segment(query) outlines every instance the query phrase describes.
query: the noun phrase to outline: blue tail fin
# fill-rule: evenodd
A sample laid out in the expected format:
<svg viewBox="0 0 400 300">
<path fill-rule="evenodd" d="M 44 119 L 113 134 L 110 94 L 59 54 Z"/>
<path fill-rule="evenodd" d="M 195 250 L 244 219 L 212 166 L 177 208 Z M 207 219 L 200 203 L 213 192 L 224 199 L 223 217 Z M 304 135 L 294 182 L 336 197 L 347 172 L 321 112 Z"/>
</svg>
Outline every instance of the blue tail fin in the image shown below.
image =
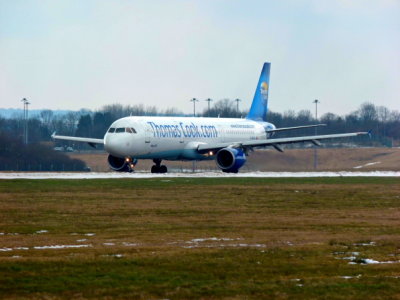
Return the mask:
<svg viewBox="0 0 400 300">
<path fill-rule="evenodd" d="M 249 112 L 246 118 L 257 121 L 266 121 L 266 116 L 268 109 L 268 93 L 269 87 L 270 67 L 271 63 L 264 63 L 258 83 L 256 89 L 251 107 Z"/>
</svg>

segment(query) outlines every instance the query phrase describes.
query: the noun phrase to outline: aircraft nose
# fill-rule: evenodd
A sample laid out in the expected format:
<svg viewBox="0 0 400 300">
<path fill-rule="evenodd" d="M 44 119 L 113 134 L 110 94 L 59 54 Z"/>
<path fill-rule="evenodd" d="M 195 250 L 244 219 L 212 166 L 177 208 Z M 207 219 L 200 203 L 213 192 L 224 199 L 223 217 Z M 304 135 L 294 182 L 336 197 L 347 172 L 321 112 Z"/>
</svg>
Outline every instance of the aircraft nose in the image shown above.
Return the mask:
<svg viewBox="0 0 400 300">
<path fill-rule="evenodd" d="M 122 150 L 123 150 L 122 144 L 123 145 L 121 136 L 117 136 L 117 134 L 109 134 L 109 132 L 106 136 L 105 141 L 105 150 L 109 153 L 115 156 L 125 156 Z"/>
<path fill-rule="evenodd" d="M 107 133 L 106 137 L 105 138 L 105 150 L 109 153 L 116 156 L 122 157 L 131 156 L 133 152 L 135 145 L 135 140 L 133 136 L 131 134 L 127 133 Z"/>
</svg>

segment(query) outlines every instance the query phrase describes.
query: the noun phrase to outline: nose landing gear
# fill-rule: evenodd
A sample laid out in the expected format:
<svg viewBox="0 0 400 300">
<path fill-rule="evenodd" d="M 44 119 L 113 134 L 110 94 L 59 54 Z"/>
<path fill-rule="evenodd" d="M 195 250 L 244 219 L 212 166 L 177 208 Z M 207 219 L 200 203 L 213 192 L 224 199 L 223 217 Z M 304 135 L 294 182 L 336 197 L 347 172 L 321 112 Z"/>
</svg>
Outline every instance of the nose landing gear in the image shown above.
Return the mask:
<svg viewBox="0 0 400 300">
<path fill-rule="evenodd" d="M 153 159 L 153 162 L 156 164 L 151 167 L 151 173 L 167 173 L 167 167 L 165 165 L 161 165 L 161 159 Z"/>
<path fill-rule="evenodd" d="M 126 157 L 128 158 L 125 158 L 127 169 L 128 172 L 130 173 L 134 172 L 134 169 L 138 161 L 137 159 L 133 159 L 130 157 Z"/>
</svg>

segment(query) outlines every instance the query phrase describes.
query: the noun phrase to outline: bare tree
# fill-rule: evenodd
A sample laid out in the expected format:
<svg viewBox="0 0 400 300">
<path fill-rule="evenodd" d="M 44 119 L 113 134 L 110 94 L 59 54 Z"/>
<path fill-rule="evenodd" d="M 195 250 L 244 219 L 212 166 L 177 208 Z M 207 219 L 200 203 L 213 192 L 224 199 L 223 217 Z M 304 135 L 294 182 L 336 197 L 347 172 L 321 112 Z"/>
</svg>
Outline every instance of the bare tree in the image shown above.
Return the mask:
<svg viewBox="0 0 400 300">
<path fill-rule="evenodd" d="M 359 117 L 362 122 L 366 123 L 377 120 L 378 116 L 376 106 L 373 104 L 369 102 L 364 102 L 366 103 L 363 103 L 357 113 Z"/>
<path fill-rule="evenodd" d="M 46 109 L 47 110 L 43 110 L 40 112 L 40 116 L 42 123 L 44 123 L 46 125 L 50 125 L 51 122 L 53 118 L 54 114 L 52 110 Z"/>
</svg>

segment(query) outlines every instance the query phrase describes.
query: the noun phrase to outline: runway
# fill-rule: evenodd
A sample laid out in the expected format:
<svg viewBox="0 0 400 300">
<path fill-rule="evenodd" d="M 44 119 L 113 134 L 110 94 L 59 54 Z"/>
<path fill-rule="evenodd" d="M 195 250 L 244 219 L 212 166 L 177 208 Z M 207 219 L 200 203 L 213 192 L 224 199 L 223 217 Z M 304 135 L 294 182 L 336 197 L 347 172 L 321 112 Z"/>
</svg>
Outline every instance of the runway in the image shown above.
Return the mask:
<svg viewBox="0 0 400 300">
<path fill-rule="evenodd" d="M 383 171 L 361 172 L 355 172 L 341 171 L 339 172 L 244 172 L 235 174 L 231 173 L 213 172 L 197 172 L 195 173 L 187 172 L 159 174 L 154 174 L 147 172 L 124 173 L 110 172 L 0 172 L 0 179 L 109 179 L 130 178 L 134 179 L 139 178 L 222 178 L 220 177 L 229 178 L 269 178 L 312 177 L 400 177 L 400 171 Z"/>
</svg>

